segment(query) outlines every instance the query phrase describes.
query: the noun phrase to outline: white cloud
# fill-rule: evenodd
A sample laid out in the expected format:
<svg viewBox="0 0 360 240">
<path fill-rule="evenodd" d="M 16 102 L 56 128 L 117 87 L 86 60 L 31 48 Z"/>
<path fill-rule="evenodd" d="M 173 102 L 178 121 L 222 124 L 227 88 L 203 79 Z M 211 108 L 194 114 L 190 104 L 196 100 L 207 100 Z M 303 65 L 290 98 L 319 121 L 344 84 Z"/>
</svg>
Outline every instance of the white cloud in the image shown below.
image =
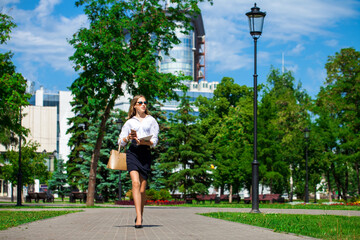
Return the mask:
<svg viewBox="0 0 360 240">
<path fill-rule="evenodd" d="M 271 46 L 280 46 L 286 43 L 291 42 L 296 43 L 296 47 L 289 52 L 289 54 L 301 54 L 305 49 L 304 40 L 312 40 L 321 36 L 333 36 L 329 29 L 337 24 L 344 18 L 350 18 L 358 15 L 355 9 L 357 2 L 352 0 L 339 1 L 335 0 L 329 0 L 325 1 L 319 0 L 275 0 L 271 1 L 259 0 L 256 2 L 260 10 L 267 13 L 264 23 L 263 35 L 261 40 L 266 42 Z M 207 60 L 216 69 L 227 70 L 234 70 L 246 67 L 246 64 L 230 63 L 233 60 L 242 60 L 247 63 L 246 50 L 252 46 L 252 42 L 249 33 L 247 18 L 245 13 L 250 11 L 253 4 L 248 1 L 242 0 L 215 0 L 213 6 L 206 4 L 201 5 L 204 21 L 206 34 Z"/>
<path fill-rule="evenodd" d="M 338 44 L 338 40 L 332 39 L 330 40 L 325 41 L 325 45 L 332 47 L 336 47 Z"/>
<path fill-rule="evenodd" d="M 300 44 L 300 43 L 296 45 L 295 48 L 294 48 L 287 53 L 290 55 L 296 55 L 300 54 L 304 49 L 305 51 L 305 46 L 304 48 L 303 44 Z"/>
<path fill-rule="evenodd" d="M 308 83 L 303 85 L 304 88 L 308 90 L 309 93 L 314 95 L 318 93 L 319 91 L 320 86 L 323 84 L 327 76 L 326 71 L 324 68 L 316 68 L 318 69 L 312 68 L 307 68 L 307 75 L 309 79 Z"/>
<path fill-rule="evenodd" d="M 6 6 L 8 4 L 17 3 L 21 0 L 2 0 L 0 7 Z"/>
<path fill-rule="evenodd" d="M 74 73 L 71 63 L 68 59 L 73 53 L 73 47 L 66 41 L 81 27 L 88 23 L 85 15 L 79 15 L 72 18 L 67 18 L 60 15 L 55 17 L 52 13 L 60 0 L 41 0 L 36 8 L 32 10 L 23 10 L 10 5 L 11 9 L 11 15 L 18 26 L 13 31 L 11 35 L 11 39 L 5 47 L 15 53 L 18 62 L 21 62 L 21 68 L 19 69 L 28 80 L 38 82 L 38 71 L 45 66 L 51 66 L 51 68 L 65 72 L 70 75 Z"/>
<path fill-rule="evenodd" d="M 285 68 L 287 71 L 292 71 L 290 72 L 296 73 L 298 70 L 299 66 L 296 64 L 292 64 L 294 65 L 286 65 Z"/>
<path fill-rule="evenodd" d="M 34 11 L 37 14 L 39 18 L 43 18 L 46 17 L 52 13 L 56 4 L 60 3 L 61 0 L 40 0 L 39 4 Z"/>
</svg>

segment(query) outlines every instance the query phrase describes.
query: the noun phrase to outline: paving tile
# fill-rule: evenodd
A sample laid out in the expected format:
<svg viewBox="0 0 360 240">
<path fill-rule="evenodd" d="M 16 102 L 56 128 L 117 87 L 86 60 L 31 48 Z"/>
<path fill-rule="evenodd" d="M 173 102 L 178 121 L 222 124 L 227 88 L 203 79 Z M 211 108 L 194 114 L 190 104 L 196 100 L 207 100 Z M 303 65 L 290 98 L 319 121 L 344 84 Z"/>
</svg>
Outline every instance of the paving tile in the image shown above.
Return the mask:
<svg viewBox="0 0 360 240">
<path fill-rule="evenodd" d="M 173 207 L 154 207 L 146 206 L 144 213 L 143 229 L 135 229 L 134 224 L 135 212 L 133 207 L 111 208 L 90 208 L 78 213 L 74 213 L 53 218 L 30 223 L 19 226 L 6 230 L 0 232 L 0 240 L 21 240 L 25 239 L 32 240 L 36 239 L 53 240 L 87 240 L 91 239 L 102 240 L 128 239 L 141 240 L 162 240 L 215 239 L 277 239 L 314 239 L 308 237 L 300 236 L 296 236 L 292 234 L 276 233 L 268 229 L 201 216 L 195 213 L 220 212 L 250 212 L 250 209 L 220 208 L 195 208 Z M 327 214 L 353 216 L 360 216 L 360 211 L 300 210 L 302 209 L 260 209 L 261 212 L 268 213 L 311 214 Z"/>
</svg>

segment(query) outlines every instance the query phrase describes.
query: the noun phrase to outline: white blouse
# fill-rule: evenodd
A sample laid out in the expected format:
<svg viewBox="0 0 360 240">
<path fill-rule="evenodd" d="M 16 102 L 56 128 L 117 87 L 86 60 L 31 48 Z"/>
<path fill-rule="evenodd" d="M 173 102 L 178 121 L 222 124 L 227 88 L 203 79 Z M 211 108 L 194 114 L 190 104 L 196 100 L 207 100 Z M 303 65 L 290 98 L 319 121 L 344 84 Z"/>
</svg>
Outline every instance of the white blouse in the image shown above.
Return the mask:
<svg viewBox="0 0 360 240">
<path fill-rule="evenodd" d="M 138 118 L 134 116 L 131 119 L 127 120 L 122 128 L 120 135 L 119 134 L 118 144 L 121 144 L 121 146 L 125 146 L 126 144 L 127 143 L 123 141 L 123 138 L 126 138 L 130 133 L 132 128 L 133 129 L 137 132 L 137 135 L 138 139 L 144 137 L 151 135 L 152 135 L 151 140 L 149 140 L 153 143 L 152 147 L 156 146 L 158 142 L 159 126 L 156 120 L 152 116 L 148 115 L 143 119 L 141 123 Z"/>
</svg>

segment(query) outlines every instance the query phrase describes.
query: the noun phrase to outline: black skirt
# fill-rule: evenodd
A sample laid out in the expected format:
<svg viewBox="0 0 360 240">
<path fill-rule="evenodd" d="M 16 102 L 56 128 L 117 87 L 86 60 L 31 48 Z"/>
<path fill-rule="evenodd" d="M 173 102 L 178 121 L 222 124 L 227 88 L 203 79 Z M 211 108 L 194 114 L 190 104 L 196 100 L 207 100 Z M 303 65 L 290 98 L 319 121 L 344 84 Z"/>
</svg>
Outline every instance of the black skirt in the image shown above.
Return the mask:
<svg viewBox="0 0 360 240">
<path fill-rule="evenodd" d="M 129 173 L 134 170 L 139 172 L 143 179 L 147 180 L 148 178 L 148 174 L 150 173 L 151 169 L 150 170 L 152 160 L 151 157 L 150 147 L 149 146 L 141 145 L 137 145 L 136 141 L 134 140 L 133 140 L 130 145 L 129 149 L 127 149 L 126 154 L 126 158 L 127 166 Z"/>
</svg>

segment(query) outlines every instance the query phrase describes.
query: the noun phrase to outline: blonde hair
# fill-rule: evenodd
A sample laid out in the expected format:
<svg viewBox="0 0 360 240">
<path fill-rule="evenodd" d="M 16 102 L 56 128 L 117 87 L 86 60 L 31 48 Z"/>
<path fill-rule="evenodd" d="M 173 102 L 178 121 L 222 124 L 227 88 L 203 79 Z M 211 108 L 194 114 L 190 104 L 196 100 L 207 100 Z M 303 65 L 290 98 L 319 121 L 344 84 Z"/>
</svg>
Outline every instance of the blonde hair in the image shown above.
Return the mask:
<svg viewBox="0 0 360 240">
<path fill-rule="evenodd" d="M 132 117 L 136 115 L 136 111 L 135 106 L 137 103 L 138 99 L 142 97 L 145 98 L 145 102 L 146 100 L 145 96 L 141 95 L 137 95 L 131 100 L 129 109 L 128 114 L 128 118 L 126 119 L 131 119 Z M 145 114 L 149 115 L 151 113 L 148 111 L 148 107 L 147 109 L 146 107 Z"/>
</svg>

